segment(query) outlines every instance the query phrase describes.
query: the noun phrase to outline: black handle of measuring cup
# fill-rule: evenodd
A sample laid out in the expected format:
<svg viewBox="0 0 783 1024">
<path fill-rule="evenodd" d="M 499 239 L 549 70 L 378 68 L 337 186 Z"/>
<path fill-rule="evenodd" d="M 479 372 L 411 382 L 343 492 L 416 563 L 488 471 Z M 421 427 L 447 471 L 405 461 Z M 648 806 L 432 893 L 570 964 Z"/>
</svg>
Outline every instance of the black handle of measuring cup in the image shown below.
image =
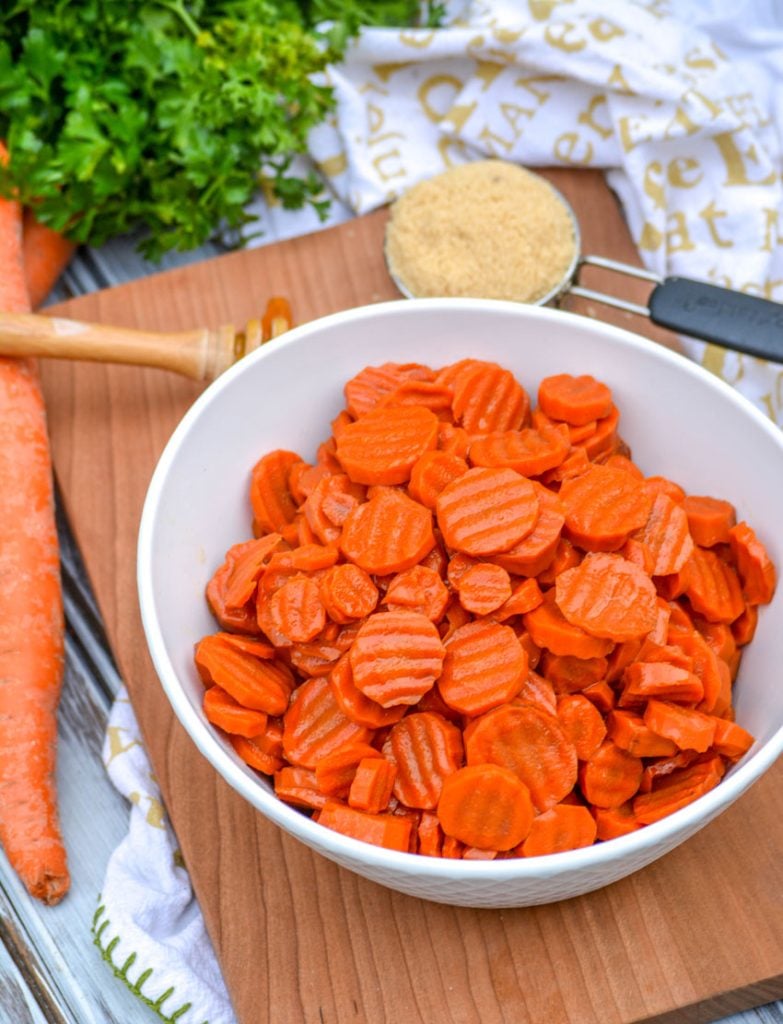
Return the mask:
<svg viewBox="0 0 783 1024">
<path fill-rule="evenodd" d="M 658 325 L 732 349 L 765 359 L 783 363 L 783 304 L 693 280 L 676 277 L 668 277 L 654 289 L 649 298 L 650 318 Z"/>
</svg>

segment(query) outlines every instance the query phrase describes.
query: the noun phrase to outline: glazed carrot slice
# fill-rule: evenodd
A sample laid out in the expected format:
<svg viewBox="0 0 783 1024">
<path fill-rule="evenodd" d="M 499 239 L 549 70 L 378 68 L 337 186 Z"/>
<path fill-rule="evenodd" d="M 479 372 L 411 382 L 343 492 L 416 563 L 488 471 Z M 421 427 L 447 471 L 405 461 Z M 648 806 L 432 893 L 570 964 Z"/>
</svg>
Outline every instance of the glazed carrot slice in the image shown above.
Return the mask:
<svg viewBox="0 0 783 1024">
<path fill-rule="evenodd" d="M 223 642 L 235 649 L 262 659 L 269 660 L 274 658 L 277 652 L 274 646 L 256 639 L 225 632 L 221 632 L 214 635 Z"/>
<path fill-rule="evenodd" d="M 478 562 L 466 571 L 459 581 L 458 593 L 460 602 L 466 610 L 480 616 L 488 615 L 504 605 L 511 596 L 512 589 L 509 574 L 500 566 L 485 562 Z"/>
<path fill-rule="evenodd" d="M 706 751 L 712 744 L 715 733 L 717 719 L 701 712 L 680 706 L 676 704 L 656 699 L 650 699 L 644 711 L 644 722 L 655 733 L 674 742 L 680 750 L 695 750 L 700 753 Z"/>
<path fill-rule="evenodd" d="M 517 431 L 494 432 L 482 436 L 471 445 L 469 458 L 473 466 L 511 468 L 525 477 L 537 476 L 560 465 L 569 453 L 571 443 L 566 428 L 553 425 L 538 429 L 528 428 Z"/>
<path fill-rule="evenodd" d="M 572 447 L 565 459 L 555 468 L 540 475 L 539 480 L 542 484 L 547 486 L 556 485 L 566 480 L 581 476 L 590 466 L 590 461 L 583 447 Z"/>
<path fill-rule="evenodd" d="M 661 757 L 650 761 L 645 767 L 639 791 L 641 793 L 650 793 L 659 783 L 665 777 L 683 768 L 687 767 L 703 756 L 693 750 L 682 750 L 668 757 Z"/>
<path fill-rule="evenodd" d="M 645 479 L 644 485 L 649 494 L 654 498 L 659 494 L 664 494 L 677 504 L 683 505 L 686 495 L 682 487 L 667 478 L 660 476 L 650 476 Z"/>
<path fill-rule="evenodd" d="M 731 625 L 732 634 L 738 647 L 743 646 L 751 642 L 754 636 L 758 621 L 758 609 L 756 605 L 750 604 L 746 604 L 743 612 Z"/>
<path fill-rule="evenodd" d="M 263 660 L 236 649 L 215 635 L 204 637 L 197 645 L 195 653 L 195 663 L 204 680 L 223 688 L 242 706 L 277 716 L 286 710 L 293 685 L 293 676 L 282 662 Z"/>
<path fill-rule="evenodd" d="M 580 691 L 581 695 L 592 702 L 602 714 L 607 715 L 615 706 L 616 700 L 614 691 L 606 680 L 600 680 L 599 682 L 591 684 Z"/>
<path fill-rule="evenodd" d="M 220 686 L 210 686 L 204 693 L 203 708 L 206 717 L 214 725 L 229 733 L 252 738 L 266 732 L 268 716 L 263 712 L 243 707 Z"/>
<path fill-rule="evenodd" d="M 443 832 L 472 847 L 501 851 L 514 848 L 525 839 L 533 823 L 534 811 L 528 788 L 513 772 L 494 764 L 480 764 L 462 768 L 445 779 L 437 813 Z"/>
<path fill-rule="evenodd" d="M 450 707 L 464 714 L 477 715 L 513 699 L 520 690 L 528 670 L 528 657 L 511 628 L 488 620 L 476 620 L 458 628 L 446 643 L 446 654 L 438 686 L 441 696 Z"/>
<path fill-rule="evenodd" d="M 571 655 L 559 655 L 544 650 L 539 666 L 541 673 L 552 685 L 556 693 L 564 695 L 578 692 L 606 677 L 609 663 L 605 657 L 578 658 Z"/>
<path fill-rule="evenodd" d="M 397 364 L 388 363 L 375 367 L 366 367 L 344 385 L 344 392 L 348 413 L 355 418 L 364 416 L 375 408 L 382 397 L 390 393 L 402 383 L 405 379 Z"/>
<path fill-rule="evenodd" d="M 528 418 L 530 405 L 528 396 L 511 372 L 492 362 L 480 362 L 473 365 L 464 366 L 456 375 L 452 384 L 454 396 L 452 407 L 455 422 L 465 428 L 471 435 L 480 435 L 498 431 L 518 430 Z"/>
<path fill-rule="evenodd" d="M 347 474 L 337 473 L 324 475 L 307 498 L 302 507 L 308 523 L 320 542 L 325 545 L 333 543 L 339 536 L 341 527 L 350 513 L 365 500 L 366 492 L 364 487 L 351 481 Z"/>
<path fill-rule="evenodd" d="M 613 644 L 611 640 L 593 636 L 566 620 L 555 601 L 555 594 L 550 591 L 545 594 L 543 602 L 537 607 L 523 616 L 523 622 L 536 645 L 558 655 L 570 655 L 581 659 L 602 658 L 612 650 Z"/>
<path fill-rule="evenodd" d="M 312 573 L 329 568 L 336 564 L 339 556 L 338 549 L 332 545 L 323 545 L 317 542 L 299 546 L 292 550 L 275 552 L 270 558 L 267 571 L 264 575 L 264 583 L 267 576 L 277 571 L 291 575 L 297 573 Z M 284 578 L 277 583 L 273 589 L 285 582 Z"/>
<path fill-rule="evenodd" d="M 700 617 L 694 615 L 694 624 L 699 634 L 703 637 L 716 656 L 729 663 L 735 654 L 737 645 L 731 627 L 723 623 L 711 623 Z"/>
<path fill-rule="evenodd" d="M 775 589 L 776 579 L 775 568 L 766 550 L 751 527 L 746 522 L 741 522 L 731 529 L 729 538 L 731 549 L 741 581 L 746 600 L 749 605 L 766 604 L 771 601 Z"/>
<path fill-rule="evenodd" d="M 378 493 L 352 512 L 344 524 L 340 547 L 345 557 L 369 573 L 380 575 L 404 571 L 419 563 L 435 546 L 431 513 L 425 507 L 401 494 L 394 494 L 387 491 Z"/>
<path fill-rule="evenodd" d="M 632 833 L 642 827 L 633 811 L 633 806 L 630 801 L 617 807 L 611 808 L 594 808 L 593 812 L 596 824 L 596 838 L 601 841 L 607 840 Z"/>
<path fill-rule="evenodd" d="M 334 644 L 318 640 L 307 644 L 294 644 L 286 650 L 291 665 L 302 677 L 324 676 L 328 675 L 343 652 Z"/>
<path fill-rule="evenodd" d="M 673 501 L 667 494 L 656 494 L 647 522 L 634 536 L 645 545 L 652 559 L 650 574 L 658 576 L 673 574 L 681 570 L 692 554 L 694 546 L 693 540 L 689 531 L 688 520 L 683 506 Z"/>
<path fill-rule="evenodd" d="M 576 376 L 568 374 L 559 374 L 544 378 L 539 385 L 538 394 L 538 403 L 543 412 L 552 419 L 559 420 L 578 426 L 607 416 L 612 408 L 612 393 L 606 385 L 589 375 Z"/>
<path fill-rule="evenodd" d="M 528 787 L 534 804 L 540 812 L 560 802 L 573 788 L 577 778 L 577 756 L 574 746 L 567 737 L 557 718 L 533 704 L 510 704 L 495 709 L 478 719 L 466 739 L 466 757 L 468 765 L 498 764 L 516 774 Z"/>
<path fill-rule="evenodd" d="M 363 694 L 383 707 L 415 704 L 434 684 L 441 672 L 446 652 L 434 624 L 425 616 L 417 612 L 401 611 L 390 611 L 369 616 L 357 633 L 349 655 L 354 684 Z"/>
<path fill-rule="evenodd" d="M 433 622 L 438 623 L 444 615 L 450 595 L 439 574 L 433 569 L 420 564 L 397 575 L 391 580 L 383 600 L 390 610 L 417 612 L 424 615 Z"/>
<path fill-rule="evenodd" d="M 594 465 L 583 475 L 563 483 L 559 495 L 565 510 L 566 527 L 573 542 L 588 551 L 612 551 L 622 547 L 629 535 L 647 522 L 653 502 L 642 483 L 623 470 L 607 466 Z"/>
<path fill-rule="evenodd" d="M 606 718 L 607 735 L 618 747 L 638 757 L 667 757 L 676 753 L 677 747 L 672 741 L 652 732 L 647 726 L 641 716 L 626 710 L 612 710 Z"/>
<path fill-rule="evenodd" d="M 344 470 L 354 483 L 376 485 L 392 485 L 406 483 L 417 460 L 428 450 L 434 450 L 437 442 L 438 419 L 431 411 L 420 406 L 399 406 L 375 410 L 346 426 L 337 441 L 336 455 Z"/>
<path fill-rule="evenodd" d="M 263 533 L 280 532 L 282 528 L 293 521 L 297 509 L 297 505 L 290 491 L 289 482 L 292 467 L 303 460 L 293 452 L 282 450 L 276 450 L 261 458 L 254 467 L 251 475 L 250 500 L 253 513 L 254 531 L 257 535 Z"/>
<path fill-rule="evenodd" d="M 461 458 L 466 460 L 470 447 L 470 436 L 465 429 L 441 420 L 438 427 L 438 450 Z"/>
<path fill-rule="evenodd" d="M 529 834 L 522 844 L 521 853 L 526 857 L 546 855 L 577 849 L 592 845 L 595 841 L 597 833 L 596 821 L 585 806 L 558 804 L 534 818 Z"/>
<path fill-rule="evenodd" d="M 533 670 L 529 670 L 522 687 L 512 703 L 519 705 L 530 702 L 550 714 L 555 715 L 557 708 L 557 696 L 551 683 L 546 679 Z"/>
<path fill-rule="evenodd" d="M 383 749 L 383 755 L 398 768 L 393 790 L 396 797 L 406 806 L 426 810 L 433 810 L 439 801 L 444 781 L 461 767 L 463 759 L 463 743 L 460 729 L 437 713 L 431 712 L 415 712 L 405 716 L 390 732 Z"/>
<path fill-rule="evenodd" d="M 320 597 L 317 583 L 305 575 L 297 575 L 292 577 L 269 598 L 267 605 L 267 613 L 276 631 L 292 643 L 305 643 L 311 640 L 321 632 L 326 622 L 326 612 Z"/>
<path fill-rule="evenodd" d="M 378 404 L 378 408 L 386 408 L 394 406 L 405 406 L 418 405 L 424 407 L 437 414 L 448 410 L 450 416 L 453 393 L 451 388 L 433 381 L 413 380 L 409 379 L 401 383 L 391 392 L 381 398 Z"/>
<path fill-rule="evenodd" d="M 311 465 L 302 461 L 294 464 L 291 468 L 288 480 L 288 486 L 291 494 L 297 505 L 301 506 L 321 479 L 325 476 L 331 475 L 329 469 L 322 465 Z"/>
<path fill-rule="evenodd" d="M 724 676 L 725 666 L 721 667 L 718 657 L 703 637 L 693 629 L 691 632 L 677 637 L 677 649 L 684 653 L 690 660 L 690 668 L 700 680 L 703 690 L 698 709 L 710 713 L 721 714 L 731 702 L 730 681 Z"/>
<path fill-rule="evenodd" d="M 609 467 L 622 469 L 632 475 L 641 482 L 644 483 L 645 479 L 644 475 L 637 465 L 630 459 L 630 449 L 626 455 L 618 451 L 608 457 L 603 463 Z"/>
<path fill-rule="evenodd" d="M 574 694 L 560 697 L 557 702 L 557 718 L 566 737 L 572 744 L 580 761 L 586 761 L 594 755 L 607 735 L 607 730 L 602 715 L 590 701 L 581 695 Z"/>
<path fill-rule="evenodd" d="M 274 773 L 274 788 L 276 796 L 280 799 L 295 806 L 310 809 L 322 809 L 328 799 L 317 787 L 315 772 L 301 767 L 293 766 L 285 766 Z"/>
<path fill-rule="evenodd" d="M 335 698 L 342 712 L 355 723 L 370 729 L 376 729 L 392 725 L 400 720 L 406 709 L 405 705 L 384 708 L 361 692 L 354 684 L 349 655 L 347 651 L 329 672 L 329 681 Z"/>
<path fill-rule="evenodd" d="M 694 609 L 709 621 L 731 623 L 744 611 L 745 605 L 739 580 L 733 568 L 725 562 L 712 550 L 696 547 L 687 564 L 687 584 L 685 593 Z"/>
<path fill-rule="evenodd" d="M 649 633 L 656 623 L 658 606 L 656 590 L 649 576 L 637 566 L 617 555 L 590 552 L 579 566 L 561 573 L 557 578 L 555 586 L 555 600 L 564 617 L 572 624 L 595 636 L 620 642 L 631 640 Z"/>
<path fill-rule="evenodd" d="M 319 816 L 318 823 L 342 834 L 381 847 L 402 852 L 408 852 L 413 828 L 411 821 L 403 817 L 387 813 L 379 814 L 369 814 L 331 800 L 326 802 Z"/>
<path fill-rule="evenodd" d="M 506 552 L 492 556 L 492 560 L 512 574 L 532 577 L 537 576 L 548 568 L 555 558 L 565 520 L 563 508 L 558 497 L 546 488 L 533 481 L 539 502 L 539 514 L 533 529 L 528 535 Z"/>
<path fill-rule="evenodd" d="M 379 595 L 378 590 L 368 573 L 359 567 L 350 563 L 332 566 L 318 581 L 319 595 L 327 614 L 332 621 L 343 624 L 366 617 L 373 612 L 378 602 Z"/>
<path fill-rule="evenodd" d="M 755 741 L 754 737 L 747 731 L 735 723 L 717 718 L 713 746 L 715 752 L 732 760 L 742 757 L 752 746 Z"/>
<path fill-rule="evenodd" d="M 294 765 L 314 769 L 321 758 L 348 744 L 369 742 L 372 732 L 350 720 L 342 711 L 326 678 L 316 677 L 305 682 L 298 687 L 283 720 L 283 750 L 288 761 Z"/>
<path fill-rule="evenodd" d="M 651 696 L 679 703 L 697 704 L 704 697 L 704 687 L 699 677 L 685 668 L 665 662 L 649 663 L 638 661 L 626 667 L 622 677 L 624 688 L 619 703 L 621 707 L 641 705 Z"/>
<path fill-rule="evenodd" d="M 584 552 L 576 547 L 565 536 L 561 536 L 557 544 L 554 555 L 546 568 L 538 572 L 537 577 L 542 587 L 551 587 L 561 573 L 580 564 L 584 556 Z"/>
<path fill-rule="evenodd" d="M 364 758 L 359 763 L 349 790 L 348 803 L 354 808 L 374 814 L 384 811 L 388 806 L 397 772 L 396 765 L 382 757 L 377 756 L 370 758 Z"/>
<path fill-rule="evenodd" d="M 580 786 L 585 799 L 594 806 L 609 808 L 622 805 L 637 793 L 642 778 L 643 762 L 637 757 L 619 747 L 608 738 L 590 759 L 580 766 L 579 775 Z"/>
<path fill-rule="evenodd" d="M 513 470 L 492 468 L 473 468 L 446 486 L 438 497 L 436 505 L 438 526 L 448 547 L 475 557 L 507 551 L 533 531 L 539 514 L 539 501 L 534 485 Z"/>
<path fill-rule="evenodd" d="M 534 609 L 543 602 L 543 595 L 537 581 L 533 578 L 529 578 L 518 584 L 509 597 L 495 613 L 494 618 L 498 621 L 503 622 L 512 617 L 522 615 Z"/>
<path fill-rule="evenodd" d="M 707 496 L 687 495 L 682 506 L 686 514 L 690 533 L 695 543 L 701 547 L 712 547 L 718 544 L 729 543 L 731 529 L 736 525 L 736 514 L 733 505 L 727 501 Z"/>
<path fill-rule="evenodd" d="M 441 368 L 437 373 L 435 379 L 437 383 L 453 388 L 457 378 L 462 372 L 467 370 L 472 367 L 480 367 L 484 365 L 483 361 L 473 358 L 466 358 Z"/>
<path fill-rule="evenodd" d="M 693 802 L 716 786 L 722 777 L 724 770 L 720 757 L 716 756 L 707 761 L 694 764 L 682 770 L 674 772 L 649 794 L 641 794 L 633 800 L 633 812 L 638 821 L 646 825 L 656 822 Z"/>
<path fill-rule="evenodd" d="M 255 608 L 252 601 L 241 608 L 229 608 L 226 603 L 226 591 L 236 563 L 256 542 L 251 540 L 232 546 L 226 554 L 224 562 L 215 572 L 208 582 L 206 589 L 206 598 L 210 610 L 220 626 L 225 630 L 231 630 L 248 634 L 259 634 L 259 629 Z"/>
<path fill-rule="evenodd" d="M 450 558 L 447 565 L 447 577 L 449 585 L 456 591 L 458 591 L 461 578 L 471 567 L 477 564 L 477 560 L 457 551 Z"/>
<path fill-rule="evenodd" d="M 268 775 L 272 775 L 283 767 L 284 761 L 282 754 L 281 731 L 279 727 L 273 728 L 269 726 L 267 732 L 255 737 L 245 737 L 237 735 L 229 735 L 229 740 L 238 756 L 249 766 Z"/>
<path fill-rule="evenodd" d="M 258 580 L 264 569 L 266 561 L 283 539 L 278 533 L 271 533 L 259 539 L 248 542 L 234 560 L 226 582 L 224 600 L 226 608 L 231 611 L 239 611 L 253 598 Z"/>
<path fill-rule="evenodd" d="M 375 748 L 365 742 L 358 742 L 348 744 L 319 759 L 314 771 L 318 789 L 324 794 L 338 798 L 347 797 L 359 764 L 366 758 L 378 758 L 379 754 Z"/>
<path fill-rule="evenodd" d="M 408 489 L 411 497 L 429 509 L 435 509 L 437 498 L 447 485 L 467 472 L 468 466 L 464 458 L 448 452 L 435 450 L 426 452 L 417 460 L 412 469 Z"/>
<path fill-rule="evenodd" d="M 418 827 L 418 853 L 425 856 L 441 857 L 444 836 L 436 814 L 425 811 L 421 815 Z"/>
</svg>

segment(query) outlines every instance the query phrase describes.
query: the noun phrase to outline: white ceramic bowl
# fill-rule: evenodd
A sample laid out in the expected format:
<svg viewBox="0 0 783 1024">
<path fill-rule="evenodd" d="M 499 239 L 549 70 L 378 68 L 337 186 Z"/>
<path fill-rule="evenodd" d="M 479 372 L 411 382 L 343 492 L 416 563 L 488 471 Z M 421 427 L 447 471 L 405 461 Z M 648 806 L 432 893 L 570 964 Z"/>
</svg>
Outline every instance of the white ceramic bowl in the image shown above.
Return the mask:
<svg viewBox="0 0 783 1024">
<path fill-rule="evenodd" d="M 737 720 L 757 737 L 755 745 L 715 789 L 691 805 L 636 833 L 584 849 L 539 858 L 478 862 L 430 858 L 379 849 L 324 828 L 276 798 L 268 782 L 244 764 L 204 718 L 200 705 L 204 690 L 192 663 L 194 642 L 216 628 L 204 600 L 204 586 L 230 545 L 251 535 L 247 493 L 251 466 L 267 451 L 281 446 L 311 459 L 343 402 L 342 384 L 362 367 L 391 360 L 442 365 L 469 356 L 494 360 L 511 369 L 534 397 L 540 378 L 556 372 L 591 373 L 610 384 L 621 411 L 621 433 L 633 449 L 634 458 L 648 474 L 664 474 L 694 493 L 726 497 L 754 527 L 778 566 L 783 567 L 783 434 L 731 388 L 686 359 L 631 333 L 568 313 L 495 301 L 435 299 L 397 302 L 356 309 L 303 325 L 246 358 L 213 383 L 188 412 L 167 445 L 152 479 L 143 512 L 138 549 L 138 583 L 145 632 L 157 672 L 174 710 L 198 748 L 228 782 L 268 818 L 318 852 L 361 875 L 406 893 L 442 902 L 480 907 L 519 906 L 550 902 L 596 889 L 627 875 L 673 849 L 725 809 L 771 766 L 783 748 L 783 593 L 762 609 L 757 634 L 743 659 L 735 691 Z"/>
</svg>

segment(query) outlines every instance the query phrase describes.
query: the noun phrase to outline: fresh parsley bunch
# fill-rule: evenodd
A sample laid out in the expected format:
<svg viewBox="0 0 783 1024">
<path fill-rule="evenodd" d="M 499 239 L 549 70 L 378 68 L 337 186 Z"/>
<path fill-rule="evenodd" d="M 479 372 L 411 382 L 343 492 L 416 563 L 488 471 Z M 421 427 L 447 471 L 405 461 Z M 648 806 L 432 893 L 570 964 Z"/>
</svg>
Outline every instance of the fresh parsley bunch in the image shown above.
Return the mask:
<svg viewBox="0 0 783 1024">
<path fill-rule="evenodd" d="M 292 155 L 306 151 L 307 134 L 333 107 L 332 91 L 311 78 L 341 57 L 348 41 L 361 24 L 415 24 L 421 5 L 412 0 L 35 0 L 13 0 L 0 6 L 0 133 L 11 153 L 10 163 L 0 170 L 0 195 L 15 195 L 34 207 L 40 220 L 76 241 L 98 245 L 141 224 L 146 229 L 141 247 L 146 256 L 157 260 L 166 250 L 195 248 L 217 232 L 234 234 L 251 219 L 244 208 L 258 190 L 261 169 L 272 178 L 274 191 L 286 207 L 297 208 L 309 203 L 323 211 L 320 182 L 314 175 L 300 178 L 290 171 Z M 436 23 L 441 11 L 429 4 L 424 21 Z M 331 22 L 326 29 L 315 29 L 325 18 Z"/>
</svg>

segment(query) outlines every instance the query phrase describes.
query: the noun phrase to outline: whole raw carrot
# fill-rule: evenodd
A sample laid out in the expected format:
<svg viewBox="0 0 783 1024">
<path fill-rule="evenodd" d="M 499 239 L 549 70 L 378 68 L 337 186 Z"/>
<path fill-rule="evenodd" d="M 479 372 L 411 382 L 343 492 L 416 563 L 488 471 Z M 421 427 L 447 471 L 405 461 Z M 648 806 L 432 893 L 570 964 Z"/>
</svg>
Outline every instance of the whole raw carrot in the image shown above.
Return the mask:
<svg viewBox="0 0 783 1024">
<path fill-rule="evenodd" d="M 69 262 L 76 248 L 75 244 L 53 229 L 39 222 L 32 211 L 28 209 L 24 212 L 23 227 L 23 261 L 26 286 L 30 305 L 34 310 L 45 300 Z"/>
<path fill-rule="evenodd" d="M 0 521 L 3 525 L 0 540 L 0 688 L 0 838 L 6 854 L 30 893 L 48 903 L 57 903 L 67 891 L 70 883 L 57 815 L 55 782 L 56 712 L 63 671 L 63 618 L 51 467 L 44 404 L 34 363 L 24 360 L 0 359 Z M 0 277 L 0 311 L 28 312 L 30 308 L 24 278 L 21 250 L 21 210 L 15 201 L 1 200 L 0 205 L 0 251 L 3 255 Z"/>
</svg>

